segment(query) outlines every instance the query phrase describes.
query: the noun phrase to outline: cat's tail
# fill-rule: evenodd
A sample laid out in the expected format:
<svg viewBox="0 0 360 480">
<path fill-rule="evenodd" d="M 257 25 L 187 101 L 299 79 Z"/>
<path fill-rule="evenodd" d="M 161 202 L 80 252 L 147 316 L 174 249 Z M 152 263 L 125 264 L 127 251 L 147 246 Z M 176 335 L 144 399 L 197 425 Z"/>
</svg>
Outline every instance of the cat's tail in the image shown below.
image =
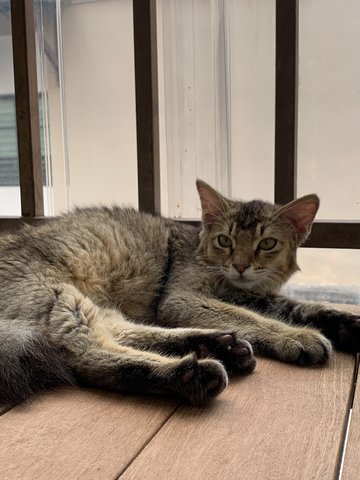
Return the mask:
<svg viewBox="0 0 360 480">
<path fill-rule="evenodd" d="M 61 383 L 73 383 L 73 379 L 70 371 L 61 352 L 52 345 L 49 342 L 44 336 L 30 328 L 26 328 L 22 325 L 20 326 L 16 321 L 3 323 L 0 317 L 0 404 L 16 404 L 26 399 L 33 394 L 49 386 Z"/>
</svg>

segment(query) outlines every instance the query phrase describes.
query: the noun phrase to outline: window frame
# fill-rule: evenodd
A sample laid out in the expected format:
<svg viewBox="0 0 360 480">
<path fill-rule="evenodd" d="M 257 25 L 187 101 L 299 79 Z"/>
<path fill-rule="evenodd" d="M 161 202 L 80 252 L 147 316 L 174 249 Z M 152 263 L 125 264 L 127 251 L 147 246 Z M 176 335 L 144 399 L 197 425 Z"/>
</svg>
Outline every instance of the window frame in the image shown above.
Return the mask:
<svg viewBox="0 0 360 480">
<path fill-rule="evenodd" d="M 0 218 L 0 230 L 10 230 L 16 228 L 24 222 L 37 224 L 45 221 L 41 169 L 40 133 L 36 66 L 34 7 L 33 0 L 11 0 L 11 14 L 18 146 L 22 218 Z M 134 52 L 136 109 L 137 152 L 138 174 L 139 210 L 155 213 L 160 213 L 160 176 L 157 73 L 156 0 L 133 0 Z M 298 56 L 298 0 L 276 0 L 276 59 L 275 104 L 275 202 L 281 204 L 286 203 L 296 198 L 296 168 Z M 360 248 L 360 222 L 340 222 L 316 221 L 313 226 L 312 233 L 305 246 L 310 247 L 356 249 Z"/>
<path fill-rule="evenodd" d="M 276 43 L 275 114 L 275 203 L 284 204 L 296 199 L 297 131 L 298 79 L 298 42 L 299 34 L 298 21 L 299 5 L 298 0 L 276 0 Z M 360 248 L 360 222 L 340 221 L 336 222 L 324 221 L 316 221 L 313 225 L 311 234 L 304 247 L 357 249 Z"/>
</svg>

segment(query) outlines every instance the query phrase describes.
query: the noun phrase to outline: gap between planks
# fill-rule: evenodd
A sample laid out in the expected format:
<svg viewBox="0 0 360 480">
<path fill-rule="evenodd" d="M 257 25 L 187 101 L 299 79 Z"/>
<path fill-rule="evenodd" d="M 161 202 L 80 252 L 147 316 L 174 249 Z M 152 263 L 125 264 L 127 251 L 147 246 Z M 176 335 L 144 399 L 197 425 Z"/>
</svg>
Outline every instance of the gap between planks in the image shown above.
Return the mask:
<svg viewBox="0 0 360 480">
<path fill-rule="evenodd" d="M 347 431 L 347 435 L 343 453 L 342 464 L 340 470 L 339 480 L 358 480 L 360 469 L 360 458 L 359 454 L 360 436 L 360 387 L 359 383 L 360 381 L 359 374 L 360 354 L 357 354 L 357 359 L 356 374 L 354 379 L 354 383 L 352 401 L 350 416 Z"/>
<path fill-rule="evenodd" d="M 178 409 L 181 405 L 181 403 L 179 403 L 169 414 L 167 418 L 165 418 L 163 422 L 159 427 L 158 429 L 153 432 L 153 433 L 147 440 L 144 444 L 140 446 L 138 451 L 134 453 L 133 457 L 129 460 L 129 461 L 118 473 L 115 478 L 115 480 L 121 477 L 122 473 L 128 468 L 135 459 L 154 438 L 160 431 Z"/>
</svg>

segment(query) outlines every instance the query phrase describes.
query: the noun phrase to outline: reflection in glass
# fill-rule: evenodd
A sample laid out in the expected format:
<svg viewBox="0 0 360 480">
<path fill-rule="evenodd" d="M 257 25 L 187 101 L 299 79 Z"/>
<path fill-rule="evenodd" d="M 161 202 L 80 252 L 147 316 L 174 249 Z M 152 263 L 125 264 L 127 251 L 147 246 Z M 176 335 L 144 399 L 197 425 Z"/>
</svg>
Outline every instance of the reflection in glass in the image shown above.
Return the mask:
<svg viewBox="0 0 360 480">
<path fill-rule="evenodd" d="M 19 179 L 18 152 L 17 144 L 14 84 L 12 50 L 10 8 L 10 0 L 0 2 L 0 57 L 1 61 L 0 76 L 0 216 L 19 216 L 21 213 Z"/>
<path fill-rule="evenodd" d="M 43 0 L 36 0 L 34 4 L 36 40 L 37 77 L 39 97 L 39 110 L 42 174 L 44 189 L 44 205 L 45 215 L 52 215 L 60 210 L 65 210 L 68 205 L 65 160 L 62 121 L 61 91 L 59 77 L 59 63 L 58 32 L 60 5 L 59 0 L 51 2 Z M 18 157 L 16 123 L 14 83 L 10 7 L 10 1 L 0 1 L 0 56 L 1 60 L 0 81 L 0 216 L 21 216 Z"/>
<path fill-rule="evenodd" d="M 40 125 L 42 165 L 44 192 L 44 205 L 45 215 L 53 215 L 68 208 L 69 204 L 68 191 L 66 151 L 64 139 L 63 120 L 63 109 L 61 67 L 61 14 L 60 1 L 35 0 L 34 4 L 36 35 L 37 62 L 39 101 Z"/>
</svg>

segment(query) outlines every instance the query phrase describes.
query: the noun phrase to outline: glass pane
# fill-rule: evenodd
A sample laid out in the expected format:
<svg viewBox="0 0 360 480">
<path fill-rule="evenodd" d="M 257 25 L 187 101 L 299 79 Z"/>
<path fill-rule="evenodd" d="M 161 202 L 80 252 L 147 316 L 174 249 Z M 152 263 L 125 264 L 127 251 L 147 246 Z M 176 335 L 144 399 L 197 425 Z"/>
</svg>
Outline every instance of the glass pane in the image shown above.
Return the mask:
<svg viewBox="0 0 360 480">
<path fill-rule="evenodd" d="M 12 49 L 10 10 L 10 0 L 0 2 L 0 57 L 1 61 L 0 76 L 0 216 L 17 216 L 21 215 L 19 179 L 18 152 L 16 129 L 16 119 L 14 89 L 13 62 Z"/>
<path fill-rule="evenodd" d="M 249 0 L 200 1 L 196 0 L 158 0 L 157 7 L 160 108 L 160 125 L 162 212 L 175 218 L 199 219 L 200 207 L 194 181 L 199 176 L 225 194 L 235 198 L 250 199 L 257 197 L 273 200 L 274 153 L 275 1 Z"/>
<path fill-rule="evenodd" d="M 274 198 L 274 141 L 275 105 L 275 0 L 226 0 L 228 18 L 229 58 L 230 119 L 232 195 L 236 198 L 248 200 L 259 198 L 272 202 Z"/>
<path fill-rule="evenodd" d="M 299 3 L 299 75 L 298 138 L 298 195 L 317 191 L 322 201 L 318 219 L 335 219 L 360 220 L 360 190 L 359 186 L 360 174 L 360 136 L 359 132 L 360 120 L 360 58 L 359 54 L 360 36 L 360 0 L 346 0 L 346 6 L 339 0 L 318 0 Z"/>
<path fill-rule="evenodd" d="M 123 202 L 138 206 L 135 98 L 132 2 L 132 0 L 94 0 L 96 1 L 61 0 L 61 45 L 63 56 L 62 73 L 64 80 L 64 115 L 69 165 L 70 199 L 72 205 Z"/>
<path fill-rule="evenodd" d="M 41 120 L 41 142 L 42 146 L 45 214 L 56 214 L 76 205 L 105 204 L 125 202 L 137 206 L 137 168 L 134 69 L 132 14 L 132 1 L 94 0 L 85 2 L 74 0 L 58 0 L 51 2 L 44 0 L 35 0 L 37 46 L 39 101 Z"/>
<path fill-rule="evenodd" d="M 45 215 L 51 215 L 67 208 L 65 183 L 64 155 L 59 81 L 57 35 L 57 3 L 38 0 L 34 2 L 36 33 L 36 44 L 39 102 L 40 133 Z M 0 81 L 0 216 L 20 216 L 21 212 L 16 127 L 15 105 L 10 14 L 10 1 L 0 3 L 0 56 L 1 60 Z M 57 170 L 52 167 L 56 159 Z M 53 180 L 54 176 L 56 180 L 55 190 Z M 54 206 L 54 196 L 56 201 L 56 210 Z"/>
<path fill-rule="evenodd" d="M 68 209 L 70 205 L 68 186 L 68 169 L 63 126 L 63 120 L 61 62 L 61 49 L 58 42 L 60 19 L 60 5 L 58 0 L 51 2 L 44 0 L 35 0 L 34 5 L 36 32 L 37 63 L 41 146 L 44 202 L 45 215 L 53 215 Z"/>
</svg>

